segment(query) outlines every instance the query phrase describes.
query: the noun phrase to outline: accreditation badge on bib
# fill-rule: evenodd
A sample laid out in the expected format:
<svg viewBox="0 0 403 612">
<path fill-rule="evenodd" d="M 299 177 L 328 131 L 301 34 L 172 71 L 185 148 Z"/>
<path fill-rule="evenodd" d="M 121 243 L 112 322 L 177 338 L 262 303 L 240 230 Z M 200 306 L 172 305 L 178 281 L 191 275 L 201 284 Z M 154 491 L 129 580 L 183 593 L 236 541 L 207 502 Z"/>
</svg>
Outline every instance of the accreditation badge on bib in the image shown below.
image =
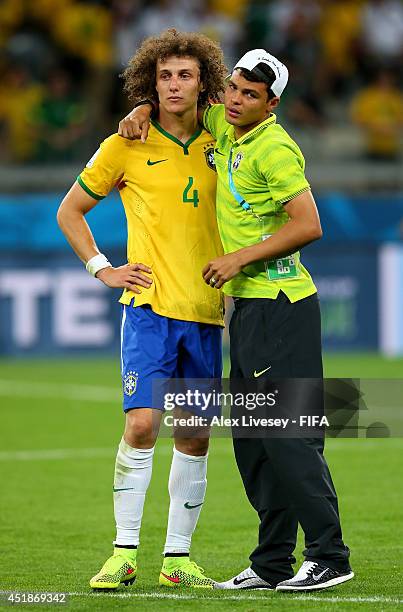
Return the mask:
<svg viewBox="0 0 403 612">
<path fill-rule="evenodd" d="M 293 279 L 299 276 L 298 263 L 298 252 L 285 257 L 266 261 L 265 264 L 266 272 L 269 279 L 275 281 Z M 262 234 L 262 240 L 269 238 L 272 234 Z"/>
</svg>

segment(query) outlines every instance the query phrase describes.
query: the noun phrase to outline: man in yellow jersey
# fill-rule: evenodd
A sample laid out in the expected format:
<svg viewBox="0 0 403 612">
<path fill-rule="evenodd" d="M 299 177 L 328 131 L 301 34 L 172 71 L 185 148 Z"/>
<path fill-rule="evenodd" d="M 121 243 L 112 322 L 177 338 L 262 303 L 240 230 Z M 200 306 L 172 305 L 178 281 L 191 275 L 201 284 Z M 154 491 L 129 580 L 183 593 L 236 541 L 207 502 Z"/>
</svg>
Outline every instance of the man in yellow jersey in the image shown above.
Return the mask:
<svg viewBox="0 0 403 612">
<path fill-rule="evenodd" d="M 114 510 L 117 530 L 113 554 L 89 583 L 93 589 L 111 589 L 134 582 L 137 571 L 136 557 L 145 496 L 151 477 L 154 448 L 163 408 L 153 403 L 152 382 L 162 378 L 220 378 L 222 369 L 221 340 L 223 321 L 223 305 L 220 293 L 204 283 L 199 272 L 206 260 L 214 259 L 222 253 L 215 215 L 216 176 L 212 155 L 214 143 L 210 134 L 198 125 L 196 104 L 205 102 L 208 96 L 216 96 L 222 88 L 225 69 L 220 48 L 205 36 L 168 30 L 159 36 L 145 40 L 124 72 L 125 86 L 131 99 L 152 98 L 159 100 L 159 113 L 151 127 L 147 143 L 125 140 L 115 133 L 104 141 L 63 200 L 58 213 L 58 222 L 68 241 L 89 272 L 108 286 L 125 288 L 121 300 L 123 307 L 121 332 L 122 344 L 121 358 L 123 391 L 126 425 L 116 458 L 114 485 Z M 176 437 L 169 481 L 170 505 L 163 564 L 159 580 L 160 584 L 172 587 L 186 586 L 212 588 L 213 582 L 189 557 L 191 538 L 199 517 L 206 490 L 208 438 L 200 437 Z M 114 268 L 98 249 L 84 216 L 114 189 L 118 187 L 126 215 L 128 230 L 128 264 Z"/>
<path fill-rule="evenodd" d="M 217 220 L 225 254 L 208 262 L 203 271 L 205 282 L 234 298 L 235 310 L 230 325 L 231 380 L 235 383 L 252 378 L 259 392 L 271 388 L 273 379 L 288 379 L 288 396 L 292 387 L 294 393 L 286 411 L 296 410 L 298 396 L 311 392 L 310 381 L 300 383 L 300 379 L 314 379 L 320 388 L 323 374 L 319 304 L 315 285 L 300 260 L 299 249 L 322 235 L 317 209 L 304 173 L 305 162 L 299 147 L 276 121 L 273 112 L 288 81 L 288 70 L 279 60 L 262 48 L 245 53 L 234 68 L 225 91 L 225 105 L 212 105 L 200 116 L 206 129 L 216 138 L 215 157 L 218 178 L 217 193 Z M 343 542 L 338 511 L 337 497 L 323 453 L 323 437 L 263 437 L 234 437 L 234 449 L 238 467 L 249 499 L 260 517 L 259 544 L 250 556 L 251 566 L 233 578 L 215 586 L 224 589 L 271 589 L 297 591 L 323 589 L 345 582 L 354 576 L 349 564 L 349 549 Z M 125 136 L 134 137 L 142 130 L 144 136 L 147 132 L 147 107 L 132 112 L 121 124 L 120 129 Z M 298 522 L 305 533 L 305 561 L 294 578 L 292 569 Z M 323 411 L 323 398 L 320 392 L 315 398 L 315 410 Z M 312 407 L 302 401 L 307 415 Z"/>
</svg>

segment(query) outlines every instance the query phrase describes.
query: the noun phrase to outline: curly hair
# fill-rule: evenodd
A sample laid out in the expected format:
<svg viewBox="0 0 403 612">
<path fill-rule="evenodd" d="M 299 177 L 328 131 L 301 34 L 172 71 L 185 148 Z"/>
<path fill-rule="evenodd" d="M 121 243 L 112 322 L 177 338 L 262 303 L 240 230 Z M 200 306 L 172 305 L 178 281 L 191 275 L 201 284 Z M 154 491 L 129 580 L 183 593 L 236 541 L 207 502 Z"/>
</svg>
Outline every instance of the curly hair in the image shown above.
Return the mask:
<svg viewBox="0 0 403 612">
<path fill-rule="evenodd" d="M 156 68 L 158 60 L 164 60 L 171 56 L 190 56 L 198 60 L 200 65 L 200 77 L 205 89 L 199 96 L 199 105 L 205 104 L 209 98 L 216 99 L 224 89 L 224 79 L 228 72 L 224 62 L 223 53 L 219 45 L 201 33 L 190 33 L 180 32 L 172 28 L 162 32 L 159 36 L 155 36 L 145 39 L 134 56 L 130 60 L 128 66 L 121 75 L 125 81 L 124 90 L 128 93 L 129 99 L 135 103 L 143 99 L 158 100 L 158 95 L 155 87 L 156 83 Z"/>
</svg>

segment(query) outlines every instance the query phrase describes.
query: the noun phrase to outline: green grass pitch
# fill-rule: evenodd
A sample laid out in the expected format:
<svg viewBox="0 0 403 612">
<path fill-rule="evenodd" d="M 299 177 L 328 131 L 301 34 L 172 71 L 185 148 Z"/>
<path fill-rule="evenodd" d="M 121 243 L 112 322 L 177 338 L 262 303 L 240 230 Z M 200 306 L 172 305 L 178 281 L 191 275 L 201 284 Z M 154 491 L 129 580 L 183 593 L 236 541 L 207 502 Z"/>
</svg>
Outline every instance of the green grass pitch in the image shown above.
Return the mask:
<svg viewBox="0 0 403 612">
<path fill-rule="evenodd" d="M 158 586 L 168 507 L 167 483 L 172 443 L 170 439 L 160 439 L 157 445 L 152 482 L 147 495 L 139 553 L 139 575 L 135 585 L 110 594 L 92 594 L 87 582 L 111 552 L 114 533 L 111 493 L 115 450 L 122 432 L 123 418 L 118 397 L 120 384 L 117 360 L 94 360 L 0 361 L 0 473 L 1 483 L 0 506 L 0 593 L 8 590 L 28 592 L 69 592 L 68 610 L 152 610 L 239 610 L 250 612 L 266 609 L 299 611 L 310 610 L 394 610 L 403 605 L 401 563 L 403 557 L 401 531 L 403 515 L 401 476 L 402 439 L 330 439 L 327 443 L 327 456 L 338 491 L 345 539 L 352 551 L 351 563 L 356 573 L 355 580 L 335 588 L 311 594 L 284 594 L 269 592 L 176 591 Z M 246 499 L 235 464 L 230 440 L 215 438 L 211 442 L 206 502 L 193 540 L 192 556 L 214 579 L 226 579 L 248 566 L 248 556 L 257 541 L 257 520 Z M 403 360 L 385 360 L 375 355 L 327 356 L 325 363 L 327 376 L 403 377 Z M 298 566 L 301 562 L 302 538 L 297 549 Z M 10 610 L 10 606 L 0 603 L 0 610 Z M 58 609 L 54 604 L 39 609 Z"/>
</svg>

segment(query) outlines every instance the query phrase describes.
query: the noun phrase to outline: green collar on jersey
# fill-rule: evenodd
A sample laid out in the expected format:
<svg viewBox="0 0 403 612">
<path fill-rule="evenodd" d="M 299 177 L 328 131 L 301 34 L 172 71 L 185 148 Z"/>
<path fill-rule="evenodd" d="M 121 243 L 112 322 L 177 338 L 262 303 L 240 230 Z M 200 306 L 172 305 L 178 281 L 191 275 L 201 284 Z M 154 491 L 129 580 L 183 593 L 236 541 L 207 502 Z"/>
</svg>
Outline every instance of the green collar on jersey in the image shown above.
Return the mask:
<svg viewBox="0 0 403 612">
<path fill-rule="evenodd" d="M 240 138 L 237 141 L 235 137 L 234 126 L 230 124 L 225 133 L 231 142 L 237 145 L 240 145 L 247 141 L 247 140 L 255 138 L 260 132 L 270 125 L 276 123 L 276 114 L 271 114 L 267 119 L 260 123 L 254 128 L 245 134 Z"/>
<path fill-rule="evenodd" d="M 189 154 L 188 149 L 191 143 L 195 141 L 201 134 L 203 130 L 203 127 L 198 127 L 196 131 L 186 143 L 181 142 L 179 139 L 162 128 L 160 124 L 156 120 L 151 120 L 151 124 L 161 133 L 166 137 L 183 148 L 184 150 L 184 154 L 187 155 Z"/>
</svg>

